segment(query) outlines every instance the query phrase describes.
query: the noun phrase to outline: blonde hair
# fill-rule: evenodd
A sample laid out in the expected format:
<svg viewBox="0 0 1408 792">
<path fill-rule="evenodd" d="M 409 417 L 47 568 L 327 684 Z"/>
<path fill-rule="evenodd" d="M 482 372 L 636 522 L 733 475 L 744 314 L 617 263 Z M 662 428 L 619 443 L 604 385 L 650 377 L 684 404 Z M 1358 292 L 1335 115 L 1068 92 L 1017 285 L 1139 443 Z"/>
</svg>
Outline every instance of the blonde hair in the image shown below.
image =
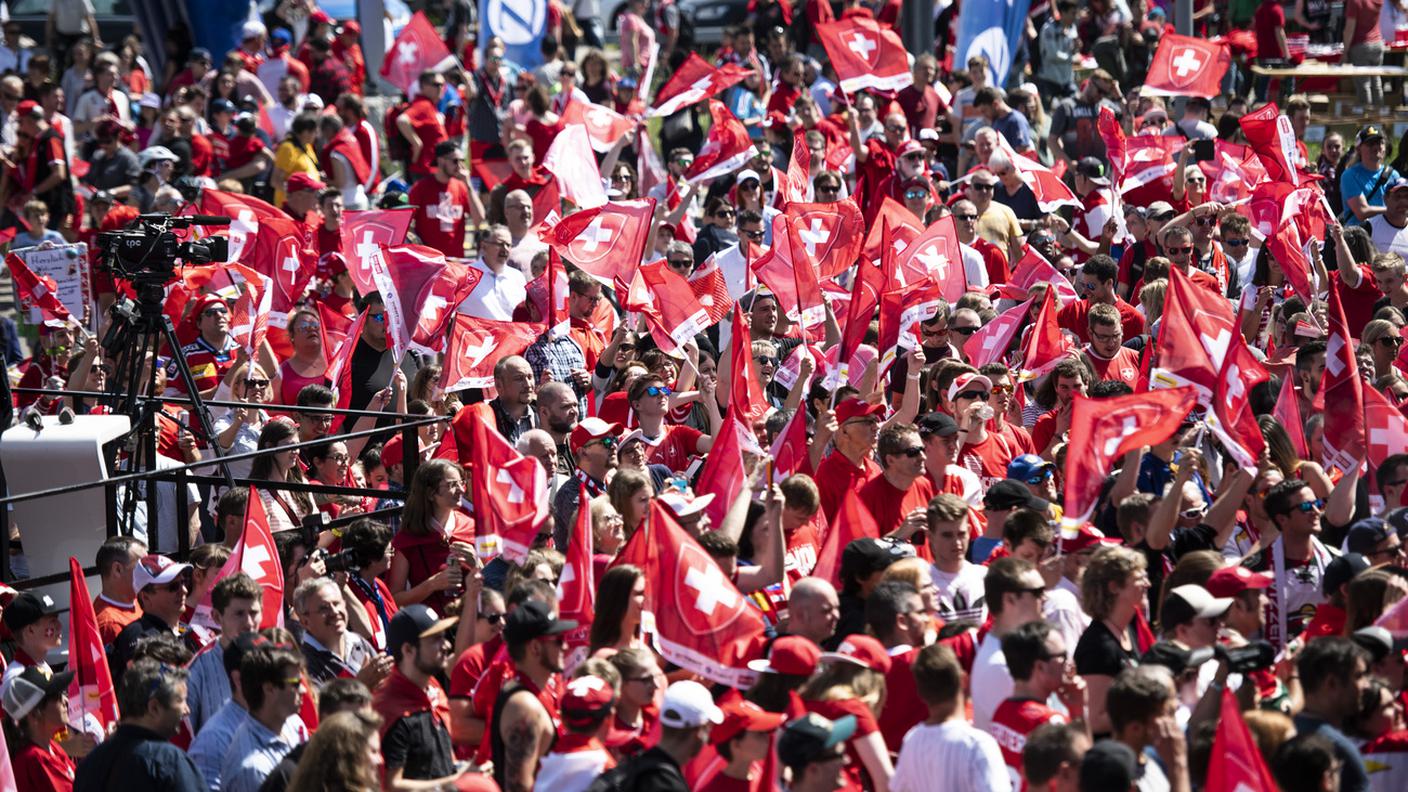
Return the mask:
<svg viewBox="0 0 1408 792">
<path fill-rule="evenodd" d="M 878 717 L 884 706 L 886 691 L 884 675 L 867 667 L 844 661 L 824 664 L 819 674 L 813 677 L 799 692 L 803 699 L 814 701 L 840 701 L 854 699 L 863 702 Z"/>
<path fill-rule="evenodd" d="M 1086 612 L 1093 620 L 1102 620 L 1111 614 L 1119 592 L 1111 590 L 1111 583 L 1120 589 L 1129 584 L 1130 577 L 1148 568 L 1144 556 L 1138 552 L 1122 546 L 1112 546 L 1096 550 L 1081 580 L 1081 601 Z"/>
</svg>

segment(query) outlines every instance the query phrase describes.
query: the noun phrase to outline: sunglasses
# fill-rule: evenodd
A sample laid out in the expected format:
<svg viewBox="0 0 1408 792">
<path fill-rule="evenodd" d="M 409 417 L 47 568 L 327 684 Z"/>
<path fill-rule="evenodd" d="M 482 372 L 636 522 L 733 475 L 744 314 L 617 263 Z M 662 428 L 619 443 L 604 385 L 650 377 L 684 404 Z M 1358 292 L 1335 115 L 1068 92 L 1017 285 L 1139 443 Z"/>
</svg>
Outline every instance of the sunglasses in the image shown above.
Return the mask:
<svg viewBox="0 0 1408 792">
<path fill-rule="evenodd" d="M 955 401 L 960 400 L 985 400 L 989 398 L 989 392 L 983 391 L 965 391 L 955 395 Z"/>
<path fill-rule="evenodd" d="M 1205 227 L 1209 225 L 1213 225 L 1217 222 L 1217 218 L 1207 217 L 1200 217 L 1195 219 L 1196 226 Z"/>
<path fill-rule="evenodd" d="M 674 160 L 675 164 L 686 167 L 690 166 L 693 162 L 693 158 L 682 158 Z"/>
<path fill-rule="evenodd" d="M 1249 245 L 1249 240 L 1239 239 L 1224 239 L 1222 244 L 1226 247 L 1235 248 L 1245 247 Z"/>
<path fill-rule="evenodd" d="M 965 327 L 953 326 L 950 330 L 965 336 L 969 336 L 976 332 L 982 328 L 975 326 L 963 326 Z"/>
<path fill-rule="evenodd" d="M 815 185 L 815 192 L 819 194 L 839 194 L 840 188 L 836 186 L 831 186 Z"/>
<path fill-rule="evenodd" d="M 735 217 L 735 212 L 730 209 L 726 209 L 715 212 L 715 217 L 722 218 L 731 218 Z"/>
<path fill-rule="evenodd" d="M 745 236 L 755 241 L 760 241 L 764 239 L 765 233 L 759 230 L 752 231 L 744 231 Z"/>
<path fill-rule="evenodd" d="M 301 677 L 294 677 L 290 678 L 285 678 L 280 680 L 281 686 L 286 688 L 299 687 L 303 681 Z"/>
<path fill-rule="evenodd" d="M 906 154 L 902 159 L 909 161 L 919 161 L 923 159 L 923 155 L 920 153 L 913 153 L 909 154 Z"/>
<path fill-rule="evenodd" d="M 1379 339 L 1378 338 L 1378 343 L 1395 347 L 1395 348 L 1400 347 L 1403 343 L 1403 337 L 1384 337 Z"/>
<path fill-rule="evenodd" d="M 496 625 L 502 623 L 505 617 L 505 613 L 482 613 L 478 614 L 478 618 L 482 619 L 492 625 Z"/>
<path fill-rule="evenodd" d="M 385 321 L 385 313 L 379 313 L 377 314 L 368 314 L 368 318 L 372 321 L 382 325 Z"/>
<path fill-rule="evenodd" d="M 646 395 L 653 397 L 663 396 L 668 396 L 672 394 L 672 389 L 668 386 L 648 386 L 645 390 Z"/>
<path fill-rule="evenodd" d="M 1010 393 L 1014 391 L 1014 386 L 1009 384 L 994 384 L 992 388 L 992 393 Z"/>
<path fill-rule="evenodd" d="M 924 450 L 922 446 L 916 446 L 904 449 L 899 452 L 911 458 L 917 458 L 923 454 Z"/>
<path fill-rule="evenodd" d="M 1206 505 L 1196 508 L 1188 509 L 1180 512 L 1180 516 L 1185 519 L 1200 519 L 1206 515 L 1207 511 Z"/>
<path fill-rule="evenodd" d="M 667 260 L 667 265 L 674 269 L 687 269 L 693 267 L 693 261 L 689 260 Z"/>
<path fill-rule="evenodd" d="M 955 214 L 954 217 L 958 220 L 969 222 L 975 221 L 978 219 L 978 215 L 974 213 L 966 213 L 964 214 Z"/>
<path fill-rule="evenodd" d="M 202 316 L 209 316 L 224 315 L 229 313 L 228 309 L 221 307 L 211 307 L 213 308 L 208 308 L 202 311 Z"/>
<path fill-rule="evenodd" d="M 779 364 L 780 360 L 778 357 L 766 356 L 755 356 L 754 361 L 760 365 L 770 365 L 775 367 Z"/>
<path fill-rule="evenodd" d="M 1322 509 L 1324 505 L 1324 500 L 1319 498 L 1297 504 L 1293 507 L 1303 513 L 1310 513 Z"/>
<path fill-rule="evenodd" d="M 315 332 L 320 330 L 320 324 L 313 322 L 299 322 L 292 327 L 296 331 L 310 331 Z"/>
<path fill-rule="evenodd" d="M 1045 598 L 1046 594 L 1045 587 L 1035 587 L 1031 588 L 1018 589 L 1015 593 L 1019 595 L 1030 595 L 1039 600 Z"/>
<path fill-rule="evenodd" d="M 1051 479 L 1054 474 L 1052 468 L 1044 468 L 1039 472 L 1034 474 L 1025 479 L 1025 483 L 1032 485 L 1037 485 L 1042 484 Z"/>
<path fill-rule="evenodd" d="M 1190 246 L 1173 247 L 1171 246 L 1166 249 L 1170 255 L 1180 255 L 1189 253 L 1193 248 Z"/>
<path fill-rule="evenodd" d="M 929 192 L 922 190 L 914 190 L 912 191 L 907 191 L 904 195 L 905 199 L 910 201 L 923 200 L 929 196 Z"/>
<path fill-rule="evenodd" d="M 247 379 L 245 382 L 248 387 L 263 388 L 267 387 L 271 384 L 269 379 Z"/>
<path fill-rule="evenodd" d="M 593 440 L 586 444 L 599 443 L 608 450 L 610 450 L 616 446 L 618 441 L 616 437 L 609 436 L 604 437 Z"/>
<path fill-rule="evenodd" d="M 990 184 L 972 183 L 969 187 L 976 191 L 990 192 L 994 190 L 994 185 Z"/>
</svg>

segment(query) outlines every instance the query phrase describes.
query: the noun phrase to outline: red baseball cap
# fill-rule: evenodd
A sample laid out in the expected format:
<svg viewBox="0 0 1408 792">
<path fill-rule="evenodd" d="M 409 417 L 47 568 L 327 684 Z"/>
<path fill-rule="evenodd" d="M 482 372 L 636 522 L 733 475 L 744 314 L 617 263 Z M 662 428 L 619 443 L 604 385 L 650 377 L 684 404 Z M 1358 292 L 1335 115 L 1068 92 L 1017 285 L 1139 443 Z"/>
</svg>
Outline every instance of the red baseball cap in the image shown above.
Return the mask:
<svg viewBox="0 0 1408 792">
<path fill-rule="evenodd" d="M 1119 544 L 1120 540 L 1108 537 L 1088 523 L 1084 523 L 1076 529 L 1077 534 L 1073 537 L 1061 535 L 1058 540 L 1061 553 L 1074 553 L 1104 544 Z"/>
<path fill-rule="evenodd" d="M 381 461 L 384 466 L 388 468 L 394 465 L 402 464 L 403 460 L 403 446 L 402 435 L 398 433 L 388 440 L 383 446 L 381 452 Z"/>
<path fill-rule="evenodd" d="M 574 454 L 587 444 L 607 437 L 618 438 L 623 428 L 620 423 L 609 423 L 597 417 L 589 417 L 581 420 L 568 437 L 571 449 Z"/>
<path fill-rule="evenodd" d="M 896 156 L 903 157 L 911 153 L 924 153 L 924 146 L 918 141 L 913 139 L 909 139 L 901 143 L 898 149 Z"/>
<path fill-rule="evenodd" d="M 768 658 L 752 660 L 747 664 L 754 672 L 783 674 L 809 677 L 814 673 L 820 661 L 821 653 L 820 648 L 808 638 L 796 635 L 786 635 L 778 638 L 773 644 Z"/>
<path fill-rule="evenodd" d="M 835 414 L 838 427 L 855 418 L 874 417 L 878 419 L 883 416 L 885 409 L 882 404 L 865 402 L 856 397 L 851 397 L 844 400 L 836 407 Z"/>
<path fill-rule="evenodd" d="M 615 692 L 611 684 L 594 675 L 586 675 L 570 680 L 566 685 L 560 702 L 559 709 L 563 722 L 570 726 L 588 725 L 612 706 L 615 700 Z"/>
<path fill-rule="evenodd" d="M 1266 573 L 1258 573 L 1240 565 L 1233 565 L 1216 570 L 1203 586 L 1213 597 L 1220 598 L 1233 597 L 1247 590 L 1270 588 L 1274 581 L 1273 575 Z"/>
<path fill-rule="evenodd" d="M 313 23 L 331 24 L 333 20 L 328 13 L 319 8 L 315 8 L 309 15 L 309 21 Z"/>
<path fill-rule="evenodd" d="M 322 191 L 327 185 L 305 172 L 296 172 L 288 177 L 285 193 L 291 193 L 306 190 Z"/>
<path fill-rule="evenodd" d="M 39 104 L 33 100 L 24 100 L 19 103 L 16 110 L 17 118 L 33 115 L 34 116 L 40 116 L 42 112 Z"/>
<path fill-rule="evenodd" d="M 724 719 L 723 723 L 713 727 L 710 732 L 710 744 L 718 745 L 727 742 L 743 732 L 771 732 L 780 727 L 787 717 L 784 713 L 772 713 L 767 711 L 750 701 L 736 700 L 723 705 Z"/>
<path fill-rule="evenodd" d="M 860 633 L 846 636 L 835 652 L 822 653 L 819 658 L 824 662 L 847 662 L 866 667 L 883 674 L 890 670 L 892 661 L 885 647 L 875 638 Z"/>
</svg>

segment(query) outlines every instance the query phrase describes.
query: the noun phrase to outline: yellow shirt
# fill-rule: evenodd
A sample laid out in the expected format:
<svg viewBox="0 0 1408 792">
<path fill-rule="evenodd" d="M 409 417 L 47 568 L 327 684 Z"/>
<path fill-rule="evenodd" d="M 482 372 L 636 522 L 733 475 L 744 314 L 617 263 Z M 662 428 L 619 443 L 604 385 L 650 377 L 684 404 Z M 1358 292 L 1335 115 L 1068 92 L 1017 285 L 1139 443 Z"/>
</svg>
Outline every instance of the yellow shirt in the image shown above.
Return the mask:
<svg viewBox="0 0 1408 792">
<path fill-rule="evenodd" d="M 1006 205 L 992 201 L 987 211 L 982 214 L 977 223 L 976 232 L 978 236 L 995 245 L 1005 254 L 1009 252 L 1009 241 L 1021 236 L 1021 229 L 1015 213 Z"/>
<path fill-rule="evenodd" d="M 321 181 L 317 157 L 311 146 L 301 148 L 291 141 L 285 140 L 279 145 L 275 157 L 275 168 L 283 172 L 286 178 L 295 173 L 303 172 Z M 275 188 L 274 206 L 282 208 L 285 202 L 286 194 L 284 190 Z"/>
</svg>

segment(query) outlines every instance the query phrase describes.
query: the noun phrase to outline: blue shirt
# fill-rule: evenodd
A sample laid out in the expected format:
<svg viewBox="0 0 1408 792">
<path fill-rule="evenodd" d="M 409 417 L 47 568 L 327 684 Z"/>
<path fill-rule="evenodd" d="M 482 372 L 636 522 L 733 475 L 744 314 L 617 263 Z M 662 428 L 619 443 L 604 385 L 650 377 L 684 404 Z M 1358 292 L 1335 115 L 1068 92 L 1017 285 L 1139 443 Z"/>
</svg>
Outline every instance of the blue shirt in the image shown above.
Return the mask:
<svg viewBox="0 0 1408 792">
<path fill-rule="evenodd" d="M 1334 744 L 1336 754 L 1343 764 L 1339 789 L 1343 792 L 1368 792 L 1370 784 L 1364 761 L 1357 747 L 1337 728 L 1327 722 L 1310 715 L 1300 714 L 1293 718 L 1298 734 L 1319 734 L 1327 738 Z"/>
<path fill-rule="evenodd" d="M 188 692 L 187 701 L 192 731 L 198 735 L 206 723 L 232 699 L 228 675 L 223 665 L 223 649 L 218 640 L 194 659 L 189 668 Z"/>
<path fill-rule="evenodd" d="M 1010 145 L 1019 152 L 1032 147 L 1031 127 L 1027 119 L 1018 111 L 1012 110 L 1005 116 L 995 119 L 991 125 L 993 129 L 1001 133 Z"/>
<path fill-rule="evenodd" d="M 188 751 L 192 760 L 205 778 L 212 792 L 221 792 L 222 767 L 226 753 L 236 731 L 250 718 L 246 709 L 232 699 L 207 719 L 203 728 L 199 729 Z"/>
<path fill-rule="evenodd" d="M 282 734 L 275 734 L 251 715 L 247 717 L 234 733 L 224 757 L 221 770 L 223 792 L 257 792 L 265 779 L 279 763 L 301 740 L 296 727 L 297 716 L 292 716 L 285 722 Z"/>
<path fill-rule="evenodd" d="M 1370 171 L 1359 162 L 1343 171 L 1340 181 L 1341 198 L 1345 203 L 1345 226 L 1362 225 L 1361 221 L 1348 209 L 1348 201 L 1355 196 L 1363 196 L 1368 206 L 1383 207 L 1388 185 L 1399 177 L 1398 173 L 1386 164 L 1377 171 Z"/>
</svg>

